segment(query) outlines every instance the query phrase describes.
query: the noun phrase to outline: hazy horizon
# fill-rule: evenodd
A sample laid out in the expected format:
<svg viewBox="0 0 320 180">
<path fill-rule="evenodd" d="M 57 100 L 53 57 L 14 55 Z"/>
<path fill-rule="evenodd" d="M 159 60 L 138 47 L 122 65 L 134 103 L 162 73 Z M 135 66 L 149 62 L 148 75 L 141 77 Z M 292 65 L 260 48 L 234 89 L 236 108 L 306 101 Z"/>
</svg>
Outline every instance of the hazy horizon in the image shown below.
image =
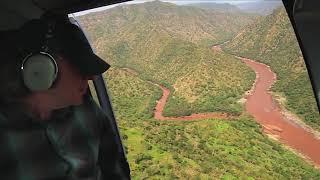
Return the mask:
<svg viewBox="0 0 320 180">
<path fill-rule="evenodd" d="M 200 1 L 194 0 L 161 0 L 159 1 L 173 3 L 177 5 L 183 5 L 199 3 L 221 3 L 221 4 L 225 3 L 234 5 L 238 4 L 254 2 L 265 2 L 272 3 L 281 2 L 281 0 L 198 0 Z M 93 12 L 97 12 L 102 11 L 116 7 L 120 5 L 140 4 L 142 3 L 155 1 L 157 0 L 135 0 L 131 1 L 120 3 L 115 4 L 101 7 L 88 10 L 79 12 L 73 13 L 74 16 L 79 16 L 87 14 Z"/>
</svg>

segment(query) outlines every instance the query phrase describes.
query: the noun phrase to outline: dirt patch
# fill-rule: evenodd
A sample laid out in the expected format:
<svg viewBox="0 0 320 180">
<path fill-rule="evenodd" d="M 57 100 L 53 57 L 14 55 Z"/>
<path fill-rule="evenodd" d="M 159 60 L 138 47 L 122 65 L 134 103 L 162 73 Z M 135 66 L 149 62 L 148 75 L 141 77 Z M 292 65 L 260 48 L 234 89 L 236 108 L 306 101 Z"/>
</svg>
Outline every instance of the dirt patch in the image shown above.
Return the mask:
<svg viewBox="0 0 320 180">
<path fill-rule="evenodd" d="M 221 47 L 218 45 L 217 46 L 213 46 L 212 49 L 214 51 L 222 51 Z"/>
</svg>

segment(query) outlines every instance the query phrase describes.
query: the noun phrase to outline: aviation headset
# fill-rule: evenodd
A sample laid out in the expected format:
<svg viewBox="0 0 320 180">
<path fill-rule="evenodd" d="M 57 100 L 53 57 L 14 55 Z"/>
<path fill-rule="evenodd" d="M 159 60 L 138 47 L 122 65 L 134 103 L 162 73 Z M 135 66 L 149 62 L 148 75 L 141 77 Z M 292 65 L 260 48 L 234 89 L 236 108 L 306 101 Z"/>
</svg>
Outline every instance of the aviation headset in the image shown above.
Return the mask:
<svg viewBox="0 0 320 180">
<path fill-rule="evenodd" d="M 50 89 L 56 80 L 58 75 L 59 70 L 56 61 L 54 57 L 50 52 L 49 46 L 48 44 L 51 38 L 54 38 L 54 33 L 55 23 L 50 21 L 47 26 L 44 42 L 41 46 L 41 48 L 30 53 L 23 58 L 21 65 L 21 71 L 22 77 L 24 84 L 30 91 L 34 92 L 38 91 L 42 91 Z"/>
</svg>

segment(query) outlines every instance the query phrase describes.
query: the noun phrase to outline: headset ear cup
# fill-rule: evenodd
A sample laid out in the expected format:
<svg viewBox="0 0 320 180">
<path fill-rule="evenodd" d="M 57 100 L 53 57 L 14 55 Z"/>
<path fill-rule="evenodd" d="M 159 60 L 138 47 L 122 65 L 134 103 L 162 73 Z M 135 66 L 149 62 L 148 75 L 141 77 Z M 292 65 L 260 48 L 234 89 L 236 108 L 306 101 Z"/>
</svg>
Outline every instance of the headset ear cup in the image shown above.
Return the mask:
<svg viewBox="0 0 320 180">
<path fill-rule="evenodd" d="M 34 91 L 41 91 L 49 89 L 55 81 L 57 74 L 58 67 L 53 57 L 48 54 L 44 53 L 38 53 L 40 54 L 35 54 L 27 57 L 24 61 L 21 68 L 22 70 L 22 75 L 24 83 L 29 90 Z"/>
</svg>

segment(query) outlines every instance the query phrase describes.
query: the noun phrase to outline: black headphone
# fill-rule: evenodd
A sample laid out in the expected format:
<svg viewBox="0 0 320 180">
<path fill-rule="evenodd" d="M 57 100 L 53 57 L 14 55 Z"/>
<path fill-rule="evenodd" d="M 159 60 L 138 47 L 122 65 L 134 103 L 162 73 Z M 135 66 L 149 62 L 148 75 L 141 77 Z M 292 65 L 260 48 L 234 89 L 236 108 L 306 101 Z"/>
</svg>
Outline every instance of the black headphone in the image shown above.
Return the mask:
<svg viewBox="0 0 320 180">
<path fill-rule="evenodd" d="M 21 64 L 21 72 L 23 81 L 25 85 L 29 90 L 33 91 L 42 91 L 50 89 L 56 80 L 59 72 L 57 63 L 54 57 L 50 54 L 50 50 L 48 44 L 49 40 L 54 37 L 53 31 L 54 33 L 55 23 L 51 22 L 47 24 L 47 28 L 43 44 L 40 49 L 33 52 L 24 57 Z"/>
</svg>

